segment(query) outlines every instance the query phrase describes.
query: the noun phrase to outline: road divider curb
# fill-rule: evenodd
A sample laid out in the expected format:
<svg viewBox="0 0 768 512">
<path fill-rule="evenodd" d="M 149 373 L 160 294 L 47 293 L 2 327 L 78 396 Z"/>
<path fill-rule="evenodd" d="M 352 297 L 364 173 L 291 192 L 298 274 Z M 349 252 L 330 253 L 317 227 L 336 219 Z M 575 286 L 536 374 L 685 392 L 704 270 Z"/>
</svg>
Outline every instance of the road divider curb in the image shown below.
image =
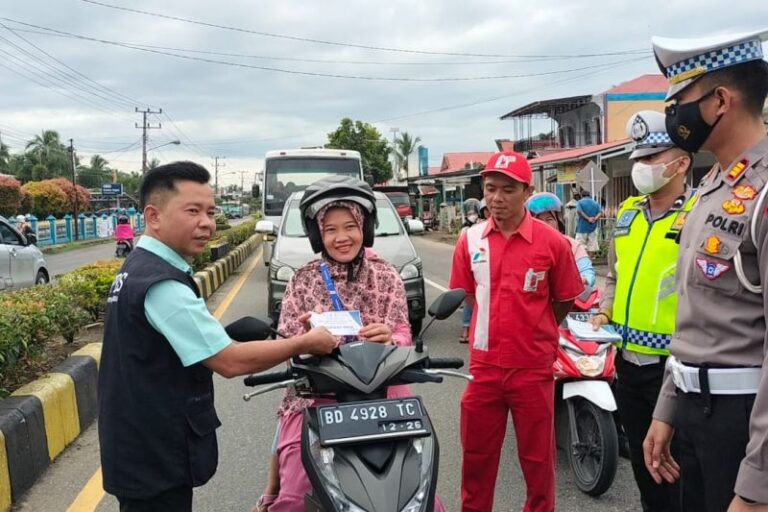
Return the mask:
<svg viewBox="0 0 768 512">
<path fill-rule="evenodd" d="M 261 243 L 262 239 L 262 235 L 254 235 L 231 251 L 223 258 L 212 263 L 200 271 L 196 272 L 194 276 L 202 297 L 205 299 L 209 298 L 245 260 L 248 256 L 252 254 Z"/>
<path fill-rule="evenodd" d="M 7 398 L 0 401 L 0 511 L 7 511 L 14 500 L 30 488 L 48 466 L 96 417 L 96 392 L 101 343 L 92 343 L 76 352 L 46 375 L 20 388 Z"/>
<path fill-rule="evenodd" d="M 91 343 L 78 350 L 46 375 L 18 389 L 10 396 L 0 401 L 0 512 L 7 512 L 14 501 L 32 486 L 52 461 L 92 423 L 97 415 L 97 385 L 102 343 Z M 209 298 L 260 244 L 262 239 L 260 235 L 254 235 L 232 251 L 225 257 L 196 273 L 194 277 L 203 298 Z"/>
</svg>

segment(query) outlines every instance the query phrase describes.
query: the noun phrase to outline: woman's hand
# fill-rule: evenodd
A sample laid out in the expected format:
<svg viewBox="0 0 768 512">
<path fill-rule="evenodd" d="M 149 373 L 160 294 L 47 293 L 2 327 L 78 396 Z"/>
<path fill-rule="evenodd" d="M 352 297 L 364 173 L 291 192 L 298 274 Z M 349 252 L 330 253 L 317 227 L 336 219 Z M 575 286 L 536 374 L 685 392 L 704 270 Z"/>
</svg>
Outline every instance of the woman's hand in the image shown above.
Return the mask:
<svg viewBox="0 0 768 512">
<path fill-rule="evenodd" d="M 358 333 L 359 337 L 369 342 L 385 344 L 393 344 L 392 331 L 386 324 L 378 323 L 373 323 L 365 326 Z"/>
<path fill-rule="evenodd" d="M 309 321 L 311 316 L 314 313 L 308 312 L 298 317 L 298 321 L 303 325 L 305 331 L 307 332 L 312 329 Z"/>
</svg>

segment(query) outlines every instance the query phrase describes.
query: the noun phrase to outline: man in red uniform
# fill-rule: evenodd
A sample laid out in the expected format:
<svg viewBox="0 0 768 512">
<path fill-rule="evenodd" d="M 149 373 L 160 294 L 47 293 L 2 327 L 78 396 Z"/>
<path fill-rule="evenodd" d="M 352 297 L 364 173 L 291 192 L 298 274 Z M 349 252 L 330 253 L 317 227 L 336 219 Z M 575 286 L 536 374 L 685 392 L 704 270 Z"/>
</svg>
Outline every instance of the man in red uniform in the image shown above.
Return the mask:
<svg viewBox="0 0 768 512">
<path fill-rule="evenodd" d="M 470 332 L 471 359 L 470 370 L 475 380 L 469 384 L 461 402 L 461 436 L 463 451 L 462 484 L 462 512 L 490 512 L 493 508 L 495 484 L 508 415 L 511 410 L 518 444 L 519 461 L 525 478 L 527 491 L 524 512 L 550 512 L 555 510 L 554 384 L 553 369 L 559 337 L 558 326 L 570 309 L 574 299 L 583 291 L 583 285 L 568 242 L 559 232 L 531 216 L 523 204 L 532 192 L 532 171 L 524 156 L 514 152 L 500 152 L 491 157 L 482 173 L 485 199 L 490 211 L 489 222 L 471 227 L 461 236 L 455 249 L 450 286 L 465 289 L 474 306 Z"/>
</svg>

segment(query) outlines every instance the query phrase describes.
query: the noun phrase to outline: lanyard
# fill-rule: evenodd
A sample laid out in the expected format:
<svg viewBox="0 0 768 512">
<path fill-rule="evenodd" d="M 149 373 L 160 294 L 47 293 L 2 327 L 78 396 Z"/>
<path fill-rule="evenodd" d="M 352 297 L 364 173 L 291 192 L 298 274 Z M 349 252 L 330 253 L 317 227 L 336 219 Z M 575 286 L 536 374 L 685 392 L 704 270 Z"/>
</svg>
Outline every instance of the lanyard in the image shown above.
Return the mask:
<svg viewBox="0 0 768 512">
<path fill-rule="evenodd" d="M 345 309 L 343 304 L 338 294 L 328 266 L 326 262 L 322 261 L 320 264 L 320 270 L 324 281 L 332 302 L 335 311 L 344 311 Z"/>
</svg>

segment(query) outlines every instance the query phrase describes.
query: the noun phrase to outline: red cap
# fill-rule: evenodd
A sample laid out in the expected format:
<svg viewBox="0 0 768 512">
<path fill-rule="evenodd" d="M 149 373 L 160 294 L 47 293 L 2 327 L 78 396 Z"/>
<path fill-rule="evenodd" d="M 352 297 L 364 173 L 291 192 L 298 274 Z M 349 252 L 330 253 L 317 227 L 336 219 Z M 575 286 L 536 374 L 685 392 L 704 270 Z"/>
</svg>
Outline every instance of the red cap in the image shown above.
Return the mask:
<svg viewBox="0 0 768 512">
<path fill-rule="evenodd" d="M 517 181 L 524 183 L 529 186 L 532 184 L 532 171 L 525 156 L 513 151 L 504 151 L 495 154 L 489 159 L 485 168 L 479 173 L 483 176 L 491 172 L 499 172 L 504 174 Z"/>
</svg>

